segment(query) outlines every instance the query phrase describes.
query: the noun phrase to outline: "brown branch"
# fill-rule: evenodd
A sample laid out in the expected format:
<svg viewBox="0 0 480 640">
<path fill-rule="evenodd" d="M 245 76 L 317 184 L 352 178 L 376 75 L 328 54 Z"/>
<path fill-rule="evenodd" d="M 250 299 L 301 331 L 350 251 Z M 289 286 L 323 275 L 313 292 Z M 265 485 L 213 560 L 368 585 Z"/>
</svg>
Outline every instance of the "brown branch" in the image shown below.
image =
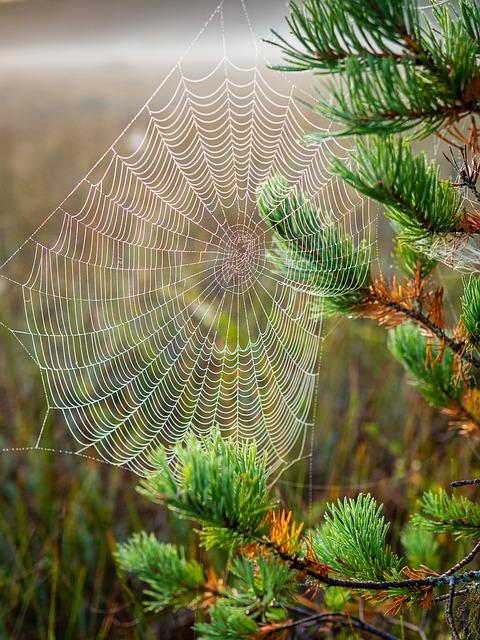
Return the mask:
<svg viewBox="0 0 480 640">
<path fill-rule="evenodd" d="M 364 290 L 364 302 L 360 303 L 358 307 L 358 311 L 359 315 L 365 314 L 375 318 L 375 313 L 369 313 L 369 305 L 377 305 L 388 311 L 393 311 L 418 324 L 428 331 L 432 335 L 436 337 L 459 357 L 472 366 L 480 370 L 480 357 L 467 351 L 467 343 L 463 340 L 459 340 L 447 334 L 443 327 L 435 323 L 430 316 L 422 312 L 420 308 L 411 307 L 401 301 L 387 297 L 376 289 L 374 282 L 372 285 Z M 361 308 L 364 307 L 365 311 Z"/>
<path fill-rule="evenodd" d="M 480 358 L 477 356 L 466 351 L 466 345 L 465 341 L 457 340 L 447 334 L 443 328 L 437 325 L 425 314 L 418 310 L 411 309 L 406 306 L 394 301 L 385 302 L 385 307 L 396 311 L 404 315 L 408 318 L 421 325 L 434 335 L 458 356 L 474 367 L 480 370 Z"/>
<path fill-rule="evenodd" d="M 480 551 L 480 539 L 472 549 L 469 554 L 443 574 L 441 575 L 452 575 L 456 573 L 465 566 L 474 560 L 477 555 Z"/>
<path fill-rule="evenodd" d="M 378 638 L 385 640 L 399 640 L 399 638 L 386 631 L 383 631 L 359 619 L 340 612 L 332 612 L 330 613 L 321 613 L 313 614 L 302 619 L 294 621 L 290 621 L 282 624 L 276 624 L 261 637 L 265 637 L 278 631 L 292 629 L 297 627 L 323 623 L 358 629 Z"/>
<path fill-rule="evenodd" d="M 456 585 L 452 584 L 449 591 L 449 596 L 447 601 L 446 612 L 446 618 L 447 622 L 450 627 L 452 634 L 453 640 L 461 640 L 455 622 L 453 609 L 455 593 L 455 586 Z"/>
<path fill-rule="evenodd" d="M 456 488 L 471 485 L 475 485 L 480 484 L 480 478 L 474 478 L 476 479 L 471 479 L 455 481 L 451 483 L 451 487 Z"/>
<path fill-rule="evenodd" d="M 256 540 L 259 544 L 270 550 L 292 568 L 328 586 L 335 586 L 365 591 L 375 591 L 380 592 L 398 588 L 417 589 L 423 587 L 437 587 L 459 583 L 480 582 L 480 571 L 472 571 L 461 574 L 450 575 L 451 569 L 440 575 L 423 578 L 410 578 L 399 580 L 385 580 L 379 581 L 333 578 L 327 573 L 328 568 L 318 569 L 318 563 L 313 562 L 307 558 L 301 558 L 282 551 L 272 542 L 264 538 Z"/>
<path fill-rule="evenodd" d="M 450 597 L 450 593 L 446 593 L 438 596 L 434 598 L 434 602 L 439 603 L 437 602 L 442 602 L 448 600 Z M 467 595 L 472 591 L 468 589 L 464 589 L 462 590 L 455 590 L 454 597 L 456 598 Z"/>
<path fill-rule="evenodd" d="M 402 626 L 406 629 L 408 629 L 418 634 L 421 640 L 428 640 L 422 628 L 415 624 L 407 621 L 402 618 L 400 621 L 394 618 L 385 618 L 386 622 L 393 626 L 393 625 L 398 626 Z"/>
<path fill-rule="evenodd" d="M 391 327 L 401 324 L 404 320 L 409 320 L 420 326 L 429 335 L 437 338 L 441 344 L 441 349 L 448 348 L 453 351 L 456 357 L 480 371 L 480 358 L 475 353 L 469 352 L 467 342 L 448 335 L 443 326 L 443 315 L 442 290 L 425 290 L 425 281 L 418 270 L 415 279 L 408 280 L 404 283 L 400 283 L 394 278 L 390 281 L 385 281 L 382 275 L 371 281 L 369 285 L 359 290 L 361 301 L 355 305 L 354 311 L 357 316 L 376 320 L 379 324 Z M 480 432 L 480 419 L 469 405 L 466 393 L 462 398 L 458 397 L 447 388 L 442 388 L 442 392 L 449 401 L 448 406 L 444 406 L 442 410 L 450 416 L 451 423 L 460 426 L 469 431 L 471 424 Z M 423 311 L 424 307 L 428 308 L 428 314 Z"/>
</svg>

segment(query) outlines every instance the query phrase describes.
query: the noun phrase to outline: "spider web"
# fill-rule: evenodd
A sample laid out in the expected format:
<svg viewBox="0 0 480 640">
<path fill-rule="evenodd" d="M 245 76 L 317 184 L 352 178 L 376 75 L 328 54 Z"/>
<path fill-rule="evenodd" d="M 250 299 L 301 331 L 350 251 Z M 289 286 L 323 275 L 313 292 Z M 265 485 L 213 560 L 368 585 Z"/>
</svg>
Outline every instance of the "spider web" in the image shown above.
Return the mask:
<svg viewBox="0 0 480 640">
<path fill-rule="evenodd" d="M 466 273 L 480 273 L 480 240 L 477 234 L 466 232 L 437 234 L 429 244 L 422 248 L 426 254 L 454 270 Z M 474 215 L 478 215 L 480 203 L 472 194 L 468 187 L 456 187 L 462 195 L 462 208 Z M 461 184 L 462 180 L 461 171 L 465 168 L 460 152 L 452 152 L 458 163 L 458 168 L 453 171 L 448 166 L 447 171 L 453 174 L 453 183 Z M 441 162 L 443 158 L 440 152 L 440 145 L 437 141 L 433 154 L 436 161 Z M 462 123 L 459 128 L 469 126 Z M 446 151 L 442 148 L 442 153 Z"/>
<path fill-rule="evenodd" d="M 455 271 L 467 273 L 480 273 L 480 241 L 477 234 L 457 231 L 452 233 L 438 233 L 426 242 L 419 243 L 419 250 Z M 435 138 L 430 156 L 441 168 L 443 174 L 449 175 L 453 184 L 461 196 L 461 209 L 469 212 L 474 215 L 478 215 L 480 202 L 467 186 L 461 186 L 463 182 L 463 171 L 468 169 L 460 149 L 448 145 L 447 139 Z M 468 138 L 469 119 L 457 124 L 457 129 Z"/>
<path fill-rule="evenodd" d="M 22 289 L 26 325 L 10 329 L 39 365 L 49 410 L 60 411 L 74 439 L 76 454 L 95 456 L 143 475 L 148 469 L 150 452 L 161 444 L 170 451 L 190 433 L 205 434 L 216 428 L 242 442 L 256 441 L 259 451 L 266 453 L 271 472 L 277 475 L 289 464 L 303 456 L 310 445 L 321 327 L 310 315 L 311 292 L 276 271 L 272 255 L 273 234 L 256 209 L 256 189 L 271 177 L 280 175 L 287 179 L 290 194 L 299 188 L 318 209 L 323 226 L 341 223 L 353 243 L 371 242 L 373 226 L 367 204 L 334 177 L 329 168 L 331 154 L 347 159 L 348 149 L 331 137 L 319 146 L 307 147 L 301 139 L 305 131 L 328 131 L 325 123 L 296 98 L 303 93 L 281 75 L 270 71 L 261 60 L 244 2 L 220 3 L 193 44 L 108 150 L 61 204 L 3 266 L 2 276 Z M 253 62 L 238 64 L 228 52 L 228 25 L 243 19 Z M 195 48 L 207 32 L 217 40 L 218 60 L 207 72 L 197 64 Z M 337 273 L 336 285 L 329 293 L 345 290 L 344 274 L 335 261 L 326 267 Z M 15 264 L 26 256 L 32 268 L 26 279 L 15 274 Z M 43 426 L 35 445 L 41 446 Z"/>
</svg>

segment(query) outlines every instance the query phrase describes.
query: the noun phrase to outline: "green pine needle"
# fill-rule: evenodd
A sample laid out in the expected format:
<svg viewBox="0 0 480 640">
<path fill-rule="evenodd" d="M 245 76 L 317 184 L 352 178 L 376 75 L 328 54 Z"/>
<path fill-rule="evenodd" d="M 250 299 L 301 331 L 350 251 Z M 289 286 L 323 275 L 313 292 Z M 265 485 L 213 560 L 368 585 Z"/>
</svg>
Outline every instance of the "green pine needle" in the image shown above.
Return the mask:
<svg viewBox="0 0 480 640">
<path fill-rule="evenodd" d="M 326 316 L 338 312 L 349 313 L 362 303 L 370 278 L 370 249 L 362 242 L 356 247 L 340 226 L 334 223 L 325 224 L 321 221 L 317 210 L 304 196 L 300 191 L 291 190 L 286 180 L 278 176 L 269 180 L 257 190 L 258 210 L 275 231 L 275 251 L 271 258 L 280 272 L 287 278 L 301 285 L 305 285 L 318 296 L 317 309 Z"/>
<path fill-rule="evenodd" d="M 358 141 L 355 152 L 351 155 L 354 162 L 354 169 L 335 158 L 333 162 L 333 169 L 335 173 L 362 193 L 385 205 L 387 216 L 400 226 L 402 241 L 417 243 L 417 249 L 434 234 L 450 233 L 457 229 L 463 214 L 461 207 L 462 196 L 452 185 L 450 181 L 440 179 L 438 165 L 428 163 L 424 153 L 414 156 L 410 144 L 403 139 L 374 137 L 368 141 Z"/>
<path fill-rule="evenodd" d="M 231 438 L 223 439 L 218 432 L 200 439 L 189 437 L 184 446 L 177 446 L 174 451 L 178 461 L 178 476 L 174 475 L 168 463 L 165 451 L 161 449 L 155 453 L 152 463 L 158 470 L 140 482 L 140 492 L 155 502 L 166 505 L 180 517 L 198 521 L 203 527 L 200 533 L 204 544 L 207 548 L 218 547 L 229 547 L 246 543 L 258 534 L 266 513 L 271 506 L 268 494 L 265 456 L 257 456 L 255 444 L 239 447 Z"/>
<path fill-rule="evenodd" d="M 145 605 L 146 610 L 158 612 L 168 606 L 178 609 L 194 606 L 199 598 L 199 590 L 204 584 L 206 580 L 203 568 L 197 561 L 185 559 L 184 549 L 158 541 L 154 535 L 141 532 L 132 536 L 128 542 L 119 546 L 115 554 L 118 562 L 123 570 L 136 573 L 140 579 L 148 584 L 150 588 L 144 592 L 149 598 Z"/>
<path fill-rule="evenodd" d="M 416 326 L 411 323 L 404 323 L 389 332 L 389 348 L 395 357 L 411 375 L 413 385 L 417 387 L 431 404 L 438 407 L 449 406 L 452 399 L 460 400 L 463 392 L 463 382 L 455 382 L 453 356 L 450 350 L 445 350 L 440 361 L 435 362 L 438 351 L 434 348 L 431 357 L 427 358 L 427 339 Z"/>
<path fill-rule="evenodd" d="M 344 499 L 328 506 L 323 526 L 311 533 L 313 548 L 319 560 L 348 578 L 359 580 L 383 580 L 399 573 L 403 562 L 385 542 L 389 527 L 382 514 L 383 507 L 378 505 L 371 495 L 360 494 L 356 499 Z"/>
<path fill-rule="evenodd" d="M 414 32 L 419 30 L 419 15 L 415 4 L 406 0 L 377 3 L 360 3 L 354 0 L 345 0 L 341 3 L 334 0 L 306 0 L 300 7 L 294 1 L 289 1 L 290 15 L 287 19 L 288 26 L 297 43 L 291 44 L 276 32 L 272 32 L 275 40 L 271 43 L 279 47 L 285 57 L 285 64 L 275 67 L 284 71 L 295 71 L 314 70 L 319 73 L 339 73 L 345 70 L 345 61 L 354 56 L 363 60 L 373 54 L 399 59 L 398 48 L 403 55 L 410 56 L 398 27 L 400 24 L 404 30 Z"/>
<path fill-rule="evenodd" d="M 235 585 L 237 601 L 242 602 L 246 609 L 255 609 L 257 619 L 267 622 L 273 618 L 279 619 L 285 617 L 286 611 L 284 604 L 295 600 L 296 573 L 285 563 L 274 557 L 264 557 L 260 555 L 254 560 L 239 556 L 232 562 L 231 572 L 235 579 Z"/>
<path fill-rule="evenodd" d="M 469 113 L 478 113 L 480 106 L 477 91 L 479 44 L 477 23 L 479 11 L 474 0 L 461 0 L 458 7 L 446 5 L 433 8 L 430 18 L 418 9 L 415 0 L 386 0 L 372 2 L 324 0 L 306 0 L 301 6 L 290 1 L 290 16 L 286 19 L 293 42 L 275 32 L 272 44 L 280 48 L 285 62 L 276 68 L 286 71 L 301 71 L 312 70 L 317 73 L 333 73 L 340 76 L 340 81 L 329 86 L 328 99 L 318 95 L 314 107 L 324 116 L 341 125 L 342 129 L 333 135 L 368 135 L 373 133 L 390 134 L 413 130 L 412 136 L 425 136 Z M 310 138 L 315 141 L 324 134 Z"/>
<path fill-rule="evenodd" d="M 437 491 L 430 491 L 424 494 L 421 504 L 423 514 L 416 514 L 411 521 L 417 526 L 435 533 L 451 533 L 458 539 L 474 537 L 480 537 L 480 506 L 462 495 L 453 494 L 449 496 L 444 489 Z"/>
<path fill-rule="evenodd" d="M 206 623 L 199 622 L 195 624 L 195 630 L 198 634 L 198 640 L 249 640 L 253 639 L 260 628 L 253 618 L 248 615 L 248 611 L 242 606 L 233 601 L 224 599 L 218 601 L 214 606 L 209 609 L 210 620 Z"/>
<path fill-rule="evenodd" d="M 475 276 L 471 276 L 468 278 L 463 278 L 463 284 L 464 288 L 463 295 L 461 300 L 462 310 L 461 320 L 469 335 L 471 342 L 478 343 L 480 339 L 480 278 Z"/>
</svg>

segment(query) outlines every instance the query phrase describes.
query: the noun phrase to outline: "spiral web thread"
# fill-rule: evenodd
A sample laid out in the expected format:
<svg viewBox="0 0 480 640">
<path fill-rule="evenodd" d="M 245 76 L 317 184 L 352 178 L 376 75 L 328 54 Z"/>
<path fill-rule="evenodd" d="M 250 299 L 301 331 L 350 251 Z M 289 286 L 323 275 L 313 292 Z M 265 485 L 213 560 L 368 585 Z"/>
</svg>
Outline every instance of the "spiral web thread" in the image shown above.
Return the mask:
<svg viewBox="0 0 480 640">
<path fill-rule="evenodd" d="M 307 147 L 302 140 L 304 132 L 327 130 L 314 113 L 295 98 L 302 92 L 262 64 L 243 1 L 226 6 L 221 2 L 194 43 L 208 30 L 218 34 L 219 61 L 207 72 L 199 73 L 193 45 L 103 156 L 60 205 L 2 267 L 2 276 L 22 287 L 26 326 L 10 329 L 39 365 L 49 410 L 61 411 L 75 442 L 75 454 L 95 456 L 143 475 L 148 470 L 151 451 L 160 444 L 170 450 L 189 433 L 206 434 L 217 426 L 222 434 L 234 435 L 240 443 L 254 440 L 275 475 L 306 453 L 310 442 L 321 327 L 312 319 L 309 308 L 312 294 L 276 271 L 271 257 L 272 231 L 257 212 L 256 189 L 270 177 L 280 175 L 287 179 L 290 193 L 301 188 L 308 202 L 315 203 L 324 226 L 341 223 L 354 244 L 362 241 L 370 246 L 373 227 L 366 204 L 337 180 L 329 170 L 331 153 L 346 159 L 349 150 L 331 138 L 317 147 Z M 248 32 L 253 64 L 241 67 L 228 55 L 227 19 L 240 10 Z M 31 259 L 31 273 L 22 280 L 4 272 L 26 253 Z M 331 295 L 345 288 L 342 271 L 335 262 L 325 266 L 338 274 Z M 41 447 L 42 427 L 35 445 Z"/>
</svg>

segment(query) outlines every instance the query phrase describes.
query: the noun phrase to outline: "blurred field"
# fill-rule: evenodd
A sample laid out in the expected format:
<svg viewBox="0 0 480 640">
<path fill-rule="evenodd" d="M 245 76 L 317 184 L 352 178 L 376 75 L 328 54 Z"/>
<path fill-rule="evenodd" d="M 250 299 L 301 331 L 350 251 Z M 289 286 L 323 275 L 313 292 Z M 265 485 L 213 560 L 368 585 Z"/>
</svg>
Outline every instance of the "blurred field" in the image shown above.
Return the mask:
<svg viewBox="0 0 480 640">
<path fill-rule="evenodd" d="M 167 616 L 163 621 L 147 619 L 141 612 L 138 585 L 118 576 L 111 555 L 114 544 L 142 526 L 172 540 L 187 540 L 194 552 L 194 539 L 134 492 L 136 477 L 112 467 L 102 466 L 67 454 L 16 450 L 0 454 L 0 638 L 27 640 L 125 638 L 188 638 L 191 618 Z M 388 355 L 385 332 L 366 322 L 332 321 L 325 326 L 314 435 L 312 490 L 313 502 L 310 509 L 308 460 L 293 466 L 277 485 L 282 498 L 305 520 L 315 523 L 326 500 L 368 489 L 386 505 L 398 531 L 423 488 L 474 474 L 479 465 L 471 444 L 454 434 L 444 418 L 426 406 L 418 393 L 407 385 L 403 371 Z M 0 263 L 13 252 L 67 193 L 117 135 L 162 75 L 155 69 L 141 74 L 132 69 L 114 68 L 110 70 L 1 74 L 2 111 L 0 119 Z M 0 449 L 30 447 L 35 441 L 46 409 L 39 372 L 10 334 L 2 328 L 0 346 Z M 7 325 L 21 311 L 18 290 L 0 281 L 0 320 Z M 58 416 L 53 416 L 41 445 L 70 450 L 70 441 Z M 389 236 L 381 220 L 379 227 L 381 256 L 388 265 Z M 451 300 L 455 301 L 455 278 L 448 282 Z"/>
</svg>

